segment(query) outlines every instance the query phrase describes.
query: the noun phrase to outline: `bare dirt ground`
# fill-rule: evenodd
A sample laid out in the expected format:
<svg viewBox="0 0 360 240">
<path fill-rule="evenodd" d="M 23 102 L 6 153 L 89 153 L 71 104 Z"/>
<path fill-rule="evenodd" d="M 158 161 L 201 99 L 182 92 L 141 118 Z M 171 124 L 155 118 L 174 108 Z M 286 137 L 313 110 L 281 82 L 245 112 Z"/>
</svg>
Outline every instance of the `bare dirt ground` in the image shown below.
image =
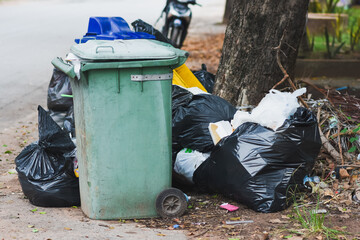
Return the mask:
<svg viewBox="0 0 360 240">
<path fill-rule="evenodd" d="M 360 217 L 359 204 L 351 199 L 351 192 L 344 188 L 335 196 L 317 200 L 315 195 L 306 194 L 299 200 L 299 204 L 305 204 L 304 209 L 309 210 L 317 208 L 326 210 L 325 219 L 325 226 L 343 232 L 332 236 L 320 233 L 309 234 L 309 230 L 302 226 L 296 215 L 293 205 L 283 212 L 265 214 L 255 212 L 245 206 L 219 195 L 209 194 L 201 194 L 192 189 L 184 190 L 190 198 L 189 207 L 184 216 L 176 219 L 163 220 L 159 218 L 139 220 L 115 221 L 100 221 L 90 220 L 81 212 L 81 208 L 45 208 L 33 206 L 22 193 L 16 174 L 14 160 L 24 147 L 37 139 L 37 114 L 34 109 L 34 114 L 20 121 L 15 119 L 12 127 L 7 129 L 0 133 L 0 239 L 187 239 L 294 239 L 360 239 Z M 209 71 L 215 73 L 221 53 L 223 34 L 193 37 L 189 36 L 183 49 L 190 51 L 190 57 L 187 64 L 192 70 L 199 70 L 202 62 L 207 64 Z M 220 208 L 219 205 L 226 202 L 238 206 L 238 210 L 234 212 L 228 212 Z M 246 220 L 254 222 L 234 225 L 225 223 L 228 221 L 240 221 Z"/>
<path fill-rule="evenodd" d="M 37 207 L 30 204 L 23 194 L 17 178 L 17 174 L 13 171 L 15 167 L 14 160 L 24 146 L 37 139 L 37 123 L 32 121 L 14 123 L 15 127 L 8 129 L 0 135 L 1 142 L 0 167 L 0 239 L 143 239 L 153 239 L 160 236 L 164 239 L 186 239 L 182 234 L 176 235 L 181 229 L 186 231 L 187 238 L 193 239 L 303 239 L 306 232 L 294 217 L 295 215 L 292 207 L 281 212 L 265 214 L 255 212 L 240 204 L 219 195 L 200 194 L 193 190 L 185 192 L 190 196 L 189 207 L 184 216 L 177 219 L 164 220 L 159 218 L 141 220 L 113 221 L 102 221 L 90 220 L 82 213 L 80 208 L 49 208 Z M 350 234 L 341 234 L 340 239 L 360 239 L 359 225 L 360 221 L 359 204 L 349 201 L 339 202 L 335 200 L 320 206 L 329 212 L 326 216 L 326 225 L 335 229 L 348 232 Z M 229 213 L 218 206 L 225 202 L 239 206 L 239 210 Z M 225 221 L 251 220 L 251 223 L 228 225 Z M 305 239 L 324 239 L 319 235 L 310 235 Z M 310 204 L 309 209 L 314 208 L 316 204 Z M 174 225 L 179 225 L 178 229 L 174 229 Z M 138 232 L 144 233 L 146 237 Z"/>
</svg>

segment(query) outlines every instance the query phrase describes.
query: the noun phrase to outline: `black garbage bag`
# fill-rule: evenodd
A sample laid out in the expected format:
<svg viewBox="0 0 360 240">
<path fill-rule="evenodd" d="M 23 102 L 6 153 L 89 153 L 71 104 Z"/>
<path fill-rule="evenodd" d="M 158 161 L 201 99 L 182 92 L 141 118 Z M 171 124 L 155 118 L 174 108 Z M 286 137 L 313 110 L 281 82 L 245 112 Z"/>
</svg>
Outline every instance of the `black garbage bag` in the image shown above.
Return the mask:
<svg viewBox="0 0 360 240">
<path fill-rule="evenodd" d="M 48 88 L 47 105 L 49 110 L 56 111 L 67 111 L 73 104 L 73 99 L 70 97 L 63 97 L 62 94 L 68 95 L 72 95 L 72 91 L 69 78 L 66 74 L 59 70 L 55 68 L 54 68 L 52 77 L 49 84 Z"/>
<path fill-rule="evenodd" d="M 22 152 L 15 158 L 16 167 L 20 184 L 24 193 L 33 205 L 45 207 L 65 207 L 69 206 L 80 205 L 79 183 L 74 173 L 74 164 L 70 153 L 75 149 L 75 145 L 71 140 L 67 132 L 62 130 L 53 120 L 43 108 L 38 106 L 39 116 L 39 140 L 24 148 Z"/>
<path fill-rule="evenodd" d="M 75 128 L 74 111 L 73 106 L 71 106 L 67 112 L 64 121 L 63 126 L 65 131 L 68 131 L 66 132 L 71 133 L 72 138 L 73 137 L 77 136 L 75 134 Z"/>
<path fill-rule="evenodd" d="M 183 107 L 188 105 L 192 99 L 193 95 L 193 94 L 184 88 L 180 87 L 176 85 L 172 85 L 172 119 L 175 116 L 179 108 Z M 173 140 L 172 145 L 172 159 L 173 163 L 175 162 L 177 154 L 182 148 L 182 146 L 177 142 Z M 174 140 L 175 138 L 174 133 L 173 135 L 172 134 Z"/>
<path fill-rule="evenodd" d="M 172 94 L 173 103 L 172 108 L 172 113 L 173 123 L 172 121 L 173 147 L 174 150 L 180 150 L 183 148 L 188 148 L 202 152 L 210 152 L 214 146 L 208 127 L 210 122 L 217 122 L 222 120 L 231 121 L 237 109 L 225 100 L 217 96 L 209 94 L 202 94 L 194 95 L 185 89 L 175 85 L 174 84 Z"/>
<path fill-rule="evenodd" d="M 193 97 L 193 94 L 189 91 L 186 89 L 176 85 L 172 85 L 172 112 L 173 118 L 179 108 L 184 107 L 186 107 L 191 101 Z"/>
<path fill-rule="evenodd" d="M 151 25 L 145 22 L 140 19 L 137 20 L 131 23 L 136 33 L 137 32 L 144 32 L 155 36 L 155 39 L 162 42 L 168 43 L 172 45 L 173 45 L 172 41 L 166 37 L 159 31 L 156 29 Z"/>
<path fill-rule="evenodd" d="M 67 113 L 68 112 L 62 111 L 55 111 L 49 110 L 49 114 L 56 123 L 63 129 L 64 127 L 64 123 Z"/>
<path fill-rule="evenodd" d="M 205 64 L 202 64 L 202 69 L 198 71 L 194 71 L 193 73 L 200 82 L 204 87 L 207 91 L 208 92 L 212 94 L 215 81 L 215 75 L 207 71 L 207 68 Z"/>
<path fill-rule="evenodd" d="M 193 180 L 198 187 L 204 191 L 221 193 L 246 205 L 256 211 L 263 212 L 276 212 L 284 209 L 290 204 L 288 190 L 293 189 L 297 184 L 301 185 L 304 176 L 310 172 L 321 147 L 321 142 L 316 118 L 312 112 L 304 108 L 298 108 L 295 114 L 289 119 L 276 131 L 261 126 L 255 123 L 245 123 L 241 125 L 229 136 L 221 140 L 216 146 L 207 160 L 201 164 L 194 173 Z"/>
</svg>

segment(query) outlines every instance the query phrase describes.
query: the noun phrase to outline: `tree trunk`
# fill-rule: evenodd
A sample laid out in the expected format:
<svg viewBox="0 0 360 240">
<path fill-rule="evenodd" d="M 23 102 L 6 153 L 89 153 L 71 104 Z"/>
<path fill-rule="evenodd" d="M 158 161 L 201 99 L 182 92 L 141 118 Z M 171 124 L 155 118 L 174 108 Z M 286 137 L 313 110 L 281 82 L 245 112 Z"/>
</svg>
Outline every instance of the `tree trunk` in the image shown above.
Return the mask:
<svg viewBox="0 0 360 240">
<path fill-rule="evenodd" d="M 234 2 L 234 0 L 226 0 L 225 9 L 223 17 L 223 22 L 224 24 L 228 24 L 230 19 L 230 17 L 232 10 L 232 6 Z"/>
<path fill-rule="evenodd" d="M 233 10 L 231 19 L 227 27 L 221 58 L 216 78 L 214 92 L 231 103 L 237 106 L 252 105 L 256 105 L 271 88 L 284 77 L 276 61 L 276 50 L 273 49 L 278 46 L 283 35 L 285 43 L 281 45 L 281 61 L 288 74 L 293 78 L 298 48 L 303 34 L 306 16 L 309 0 L 253 0 L 251 1 L 235 1 L 233 5 Z"/>
</svg>

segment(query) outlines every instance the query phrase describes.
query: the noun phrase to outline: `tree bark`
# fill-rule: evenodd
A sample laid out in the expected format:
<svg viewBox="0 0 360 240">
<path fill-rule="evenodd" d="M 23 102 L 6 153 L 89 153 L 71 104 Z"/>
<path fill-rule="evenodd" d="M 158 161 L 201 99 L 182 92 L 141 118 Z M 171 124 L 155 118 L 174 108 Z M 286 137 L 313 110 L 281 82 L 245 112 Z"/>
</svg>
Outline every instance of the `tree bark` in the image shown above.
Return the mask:
<svg viewBox="0 0 360 240">
<path fill-rule="evenodd" d="M 226 30 L 222 54 L 216 78 L 214 92 L 231 103 L 237 106 L 252 105 L 256 105 L 271 88 L 273 86 L 284 77 L 276 61 L 276 50 L 273 49 L 278 46 L 283 35 L 285 44 L 281 45 L 281 61 L 283 66 L 291 78 L 293 78 L 296 59 L 300 42 L 304 31 L 305 19 L 308 7 L 309 0 L 253 0 L 251 1 L 234 1 L 232 15 Z"/>
<path fill-rule="evenodd" d="M 234 2 L 234 0 L 226 0 L 225 9 L 223 17 L 223 22 L 224 24 L 228 24 L 229 22 L 232 11 L 232 6 Z"/>
</svg>

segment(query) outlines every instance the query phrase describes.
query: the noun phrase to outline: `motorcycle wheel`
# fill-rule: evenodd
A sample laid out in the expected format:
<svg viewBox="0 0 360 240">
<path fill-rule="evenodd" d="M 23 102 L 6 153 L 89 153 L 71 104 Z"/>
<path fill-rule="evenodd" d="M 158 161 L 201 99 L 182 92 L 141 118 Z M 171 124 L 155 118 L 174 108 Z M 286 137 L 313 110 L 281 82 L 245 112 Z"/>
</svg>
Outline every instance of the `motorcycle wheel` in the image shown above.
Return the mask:
<svg viewBox="0 0 360 240">
<path fill-rule="evenodd" d="M 182 35 L 182 28 L 178 27 L 173 27 L 171 33 L 170 39 L 173 43 L 176 48 L 180 48 L 182 47 L 182 43 L 181 39 Z"/>
</svg>

